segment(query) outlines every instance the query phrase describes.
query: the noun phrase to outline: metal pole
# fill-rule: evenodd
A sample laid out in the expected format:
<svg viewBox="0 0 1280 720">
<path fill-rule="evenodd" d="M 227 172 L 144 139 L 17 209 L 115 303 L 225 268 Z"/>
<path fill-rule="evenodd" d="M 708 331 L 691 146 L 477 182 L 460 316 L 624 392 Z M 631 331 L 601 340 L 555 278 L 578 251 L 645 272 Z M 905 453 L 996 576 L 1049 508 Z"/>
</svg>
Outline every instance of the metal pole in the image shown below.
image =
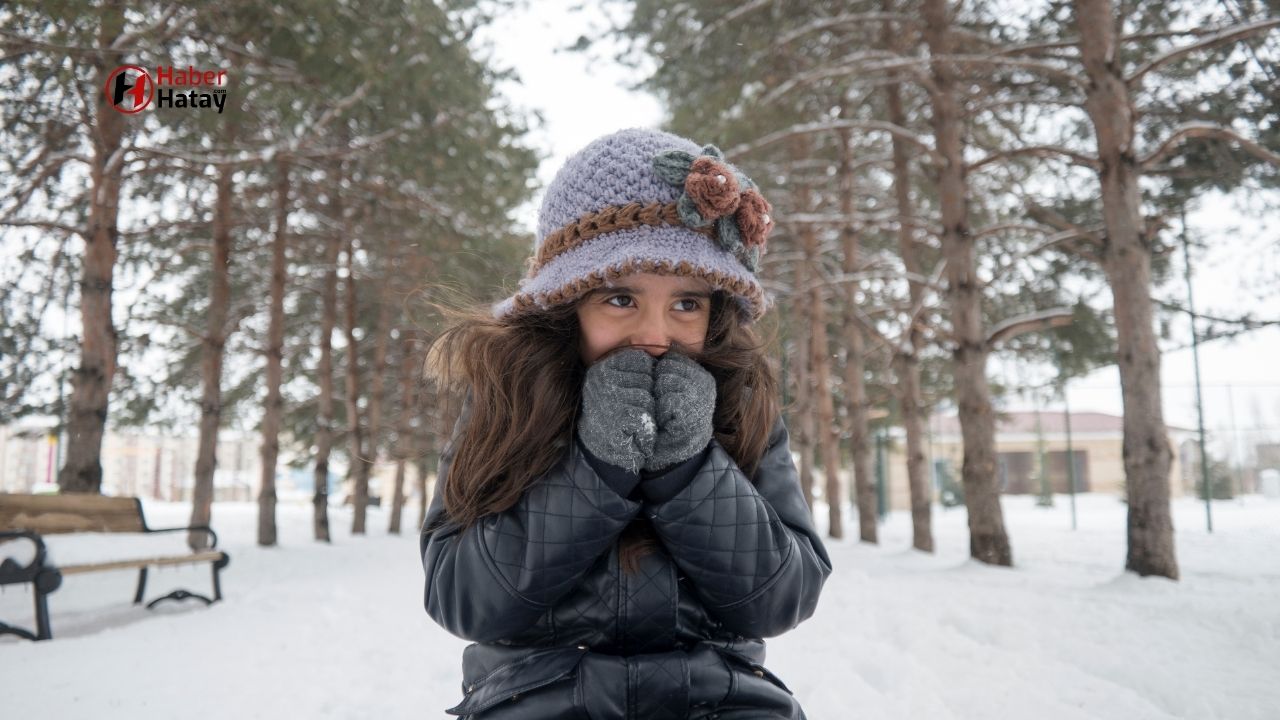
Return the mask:
<svg viewBox="0 0 1280 720">
<path fill-rule="evenodd" d="M 884 428 L 877 431 L 875 442 L 876 442 L 877 508 L 879 518 L 883 519 L 887 513 L 886 492 L 886 478 L 887 472 L 885 452 L 886 439 Z"/>
<path fill-rule="evenodd" d="M 56 462 L 59 472 L 62 466 L 66 441 L 66 430 L 68 419 L 68 414 L 65 401 L 64 390 L 67 373 L 67 358 L 65 353 L 62 358 L 62 365 L 58 379 L 58 428 L 56 448 Z M 62 308 L 63 320 L 62 337 L 65 342 L 68 334 L 68 321 L 69 299 L 72 285 L 69 277 L 64 294 L 64 302 Z"/>
<path fill-rule="evenodd" d="M 933 426 L 936 407 L 930 407 L 928 423 L 926 425 L 926 432 L 929 462 L 930 480 L 930 494 L 931 502 L 938 498 L 940 489 L 937 473 L 937 469 L 936 458 L 934 449 Z"/>
<path fill-rule="evenodd" d="M 1235 484 L 1233 495 L 1238 496 L 1245 493 L 1244 481 L 1244 453 L 1240 451 L 1240 438 L 1236 423 L 1236 416 L 1234 410 L 1233 393 L 1232 386 L 1228 383 L 1227 388 L 1228 407 L 1232 434 L 1231 447 L 1233 459 Z"/>
<path fill-rule="evenodd" d="M 1052 489 L 1050 479 L 1048 475 L 1047 449 L 1042 420 L 1041 405 L 1041 394 L 1037 391 L 1032 391 L 1035 402 L 1034 416 L 1035 422 L 1037 465 L 1037 471 L 1039 483 L 1039 497 L 1036 505 L 1047 507 L 1051 507 L 1053 503 Z"/>
<path fill-rule="evenodd" d="M 1072 523 L 1072 529 L 1077 530 L 1076 495 L 1077 477 L 1075 467 L 1074 458 L 1071 417 L 1065 384 L 1064 382 L 1063 389 L 1064 417 L 1066 434 L 1067 462 Z"/>
<path fill-rule="evenodd" d="M 1181 216 L 1181 229 L 1188 302 L 1188 311 L 1191 325 L 1193 358 L 1195 380 L 1201 472 L 1205 503 L 1207 531 L 1213 533 L 1211 502 L 1212 494 L 1206 449 L 1204 414 L 1198 348 L 1198 334 L 1192 286 L 1192 273 L 1189 252 L 1189 242 L 1185 214 L 1185 204 L 1180 208 Z"/>
</svg>

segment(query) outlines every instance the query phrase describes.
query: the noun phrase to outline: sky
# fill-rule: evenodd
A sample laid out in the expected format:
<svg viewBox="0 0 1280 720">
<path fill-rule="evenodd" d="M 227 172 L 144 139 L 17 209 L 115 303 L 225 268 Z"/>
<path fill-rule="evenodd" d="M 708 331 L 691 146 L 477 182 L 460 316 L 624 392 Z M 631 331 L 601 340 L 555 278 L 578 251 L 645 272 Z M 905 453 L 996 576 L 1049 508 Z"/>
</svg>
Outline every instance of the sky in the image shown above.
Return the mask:
<svg viewBox="0 0 1280 720">
<path fill-rule="evenodd" d="M 528 139 L 545 156 L 537 175 L 544 188 L 569 155 L 596 137 L 631 126 L 659 126 L 664 112 L 656 97 L 625 88 L 635 77 L 602 48 L 588 54 L 560 51 L 583 35 L 595 36 L 604 21 L 600 6 L 575 0 L 544 0 L 508 13 L 487 31 L 497 63 L 515 68 L 521 79 L 498 87 L 519 108 L 540 113 L 544 121 Z M 1188 213 L 1188 229 L 1206 248 L 1192 251 L 1193 285 L 1198 311 L 1233 316 L 1249 313 L 1259 317 L 1280 318 L 1280 294 L 1266 284 L 1280 277 L 1279 220 L 1243 199 L 1215 195 L 1204 196 Z M 1201 345 L 1200 359 L 1206 419 L 1211 441 L 1224 453 L 1243 458 L 1254 441 L 1280 441 L 1280 326 L 1230 340 L 1219 340 Z M 1190 344 L 1189 324 L 1185 317 L 1173 320 L 1162 363 L 1166 422 L 1193 430 L 1197 423 L 1192 352 L 1181 347 Z M 1071 408 L 1121 414 L 1119 374 L 1114 365 L 1072 382 L 1067 393 Z M 1171 281 L 1155 289 L 1157 298 L 1185 303 L 1186 291 L 1180 258 Z M 532 232 L 542 191 L 518 212 L 518 220 Z M 1030 409 L 1026 398 L 1011 397 L 1002 405 L 1005 410 Z"/>
<path fill-rule="evenodd" d="M 571 154 L 599 136 L 630 127 L 656 127 L 662 123 L 663 110 L 658 100 L 648 93 L 629 91 L 626 84 L 635 80 L 634 72 L 613 61 L 613 49 L 619 45 L 603 38 L 588 52 L 573 52 L 562 49 L 574 44 L 582 36 L 597 37 L 607 19 L 601 4 L 585 3 L 580 0 L 535 0 L 533 10 L 525 2 L 520 9 L 506 14 L 479 36 L 492 44 L 496 63 L 503 67 L 514 67 L 522 81 L 502 83 L 498 89 L 519 108 L 540 113 L 544 120 L 530 135 L 527 142 L 545 156 L 537 175 L 543 189 L 552 181 L 556 171 Z M 536 225 L 537 209 L 543 194 L 541 189 L 518 213 L 518 219 L 532 234 Z"/>
</svg>

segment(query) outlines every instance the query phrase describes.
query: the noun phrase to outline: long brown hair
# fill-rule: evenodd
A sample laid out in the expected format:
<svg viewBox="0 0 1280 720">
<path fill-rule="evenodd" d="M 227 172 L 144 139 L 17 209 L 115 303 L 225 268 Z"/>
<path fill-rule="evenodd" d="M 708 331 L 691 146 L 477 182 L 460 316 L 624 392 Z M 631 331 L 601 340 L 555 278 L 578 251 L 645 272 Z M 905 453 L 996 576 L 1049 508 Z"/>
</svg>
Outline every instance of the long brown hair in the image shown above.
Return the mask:
<svg viewBox="0 0 1280 720">
<path fill-rule="evenodd" d="M 439 489 L 447 518 L 467 528 L 482 516 L 510 509 L 537 478 L 560 461 L 568 443 L 573 441 L 585 368 L 579 353 L 580 329 L 574 303 L 494 319 L 487 304 L 456 308 L 434 305 L 445 317 L 446 328 L 430 343 L 425 373 L 443 389 L 458 394 L 471 390 L 469 418 L 455 439 L 447 480 Z M 712 293 L 709 325 L 702 352 L 689 354 L 707 368 L 717 380 L 717 404 L 714 416 L 714 436 L 750 478 L 767 447 L 769 433 L 779 413 L 776 375 L 764 341 L 744 319 L 743 311 L 729 293 L 719 290 Z M 637 570 L 639 559 L 657 544 L 651 528 L 643 519 L 633 522 L 620 537 L 621 560 L 628 573 Z"/>
</svg>

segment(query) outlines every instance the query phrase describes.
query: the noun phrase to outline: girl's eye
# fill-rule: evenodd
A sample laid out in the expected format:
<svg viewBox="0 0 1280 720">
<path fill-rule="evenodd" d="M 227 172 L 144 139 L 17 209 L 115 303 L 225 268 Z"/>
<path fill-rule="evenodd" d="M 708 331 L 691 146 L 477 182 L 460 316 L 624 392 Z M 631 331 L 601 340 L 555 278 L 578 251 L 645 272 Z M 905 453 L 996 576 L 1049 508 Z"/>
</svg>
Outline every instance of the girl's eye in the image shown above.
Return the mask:
<svg viewBox="0 0 1280 720">
<path fill-rule="evenodd" d="M 615 307 L 624 308 L 634 307 L 634 301 L 632 296 L 623 294 L 608 297 L 604 302 Z M 686 298 L 677 301 L 677 306 L 681 312 L 696 312 L 701 308 L 698 300 L 691 298 Z M 621 300 L 626 302 L 620 303 L 615 303 L 614 300 Z"/>
</svg>

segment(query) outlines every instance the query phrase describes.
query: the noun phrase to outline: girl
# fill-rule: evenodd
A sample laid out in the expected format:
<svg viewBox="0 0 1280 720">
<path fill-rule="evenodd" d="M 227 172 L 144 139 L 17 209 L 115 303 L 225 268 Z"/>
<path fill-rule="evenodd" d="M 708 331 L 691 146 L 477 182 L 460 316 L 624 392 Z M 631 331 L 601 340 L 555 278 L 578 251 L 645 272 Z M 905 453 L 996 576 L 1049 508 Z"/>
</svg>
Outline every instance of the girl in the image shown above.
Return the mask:
<svg viewBox="0 0 1280 720">
<path fill-rule="evenodd" d="M 801 493 L 777 399 L 777 381 L 751 323 L 766 311 L 766 296 L 755 275 L 772 221 L 767 203 L 749 178 L 723 160 L 717 148 L 651 129 L 630 129 L 600 138 L 567 160 L 549 187 L 540 211 L 537 250 L 519 292 L 479 314 L 463 317 L 436 340 L 427 366 L 438 382 L 468 389 L 453 437 L 441 458 L 436 488 L 421 536 L 426 612 L 452 634 L 474 641 L 463 653 L 463 699 L 447 713 L 486 720 L 681 718 L 805 718 L 784 682 L 764 668 L 764 638 L 779 635 L 811 616 L 832 566 Z"/>
</svg>

